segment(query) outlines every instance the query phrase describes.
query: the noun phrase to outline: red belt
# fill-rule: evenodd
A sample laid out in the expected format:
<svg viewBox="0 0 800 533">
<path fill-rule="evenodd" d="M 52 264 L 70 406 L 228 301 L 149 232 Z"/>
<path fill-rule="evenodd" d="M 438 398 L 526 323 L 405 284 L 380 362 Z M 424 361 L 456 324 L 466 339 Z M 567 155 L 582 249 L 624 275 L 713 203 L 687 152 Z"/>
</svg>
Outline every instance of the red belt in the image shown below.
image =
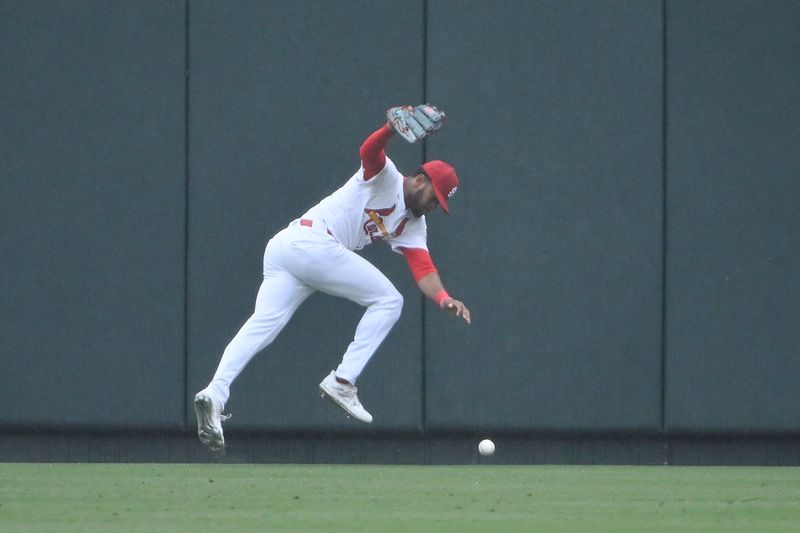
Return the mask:
<svg viewBox="0 0 800 533">
<path fill-rule="evenodd" d="M 300 225 L 303 226 L 309 227 L 313 227 L 314 223 L 314 221 L 310 219 L 300 219 Z M 326 230 L 329 235 L 333 237 L 333 235 L 328 228 L 327 230 Z"/>
</svg>

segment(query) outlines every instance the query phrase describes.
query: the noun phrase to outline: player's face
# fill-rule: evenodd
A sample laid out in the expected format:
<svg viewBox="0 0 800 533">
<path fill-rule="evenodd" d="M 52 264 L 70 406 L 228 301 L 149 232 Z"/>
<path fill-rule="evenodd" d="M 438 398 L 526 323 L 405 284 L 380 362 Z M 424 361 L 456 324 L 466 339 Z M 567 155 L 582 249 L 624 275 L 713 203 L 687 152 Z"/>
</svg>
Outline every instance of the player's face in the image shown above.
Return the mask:
<svg viewBox="0 0 800 533">
<path fill-rule="evenodd" d="M 423 175 L 418 175 L 414 180 L 414 188 L 409 202 L 407 202 L 409 208 L 416 217 L 420 217 L 433 211 L 439 205 L 430 179 Z"/>
</svg>

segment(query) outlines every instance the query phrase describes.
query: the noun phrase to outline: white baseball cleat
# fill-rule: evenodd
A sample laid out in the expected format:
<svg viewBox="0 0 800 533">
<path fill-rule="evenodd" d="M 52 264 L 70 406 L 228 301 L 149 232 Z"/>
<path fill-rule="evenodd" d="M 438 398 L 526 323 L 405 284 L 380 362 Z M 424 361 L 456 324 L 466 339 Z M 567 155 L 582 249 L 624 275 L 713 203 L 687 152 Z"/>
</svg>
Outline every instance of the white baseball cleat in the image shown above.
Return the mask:
<svg viewBox="0 0 800 533">
<path fill-rule="evenodd" d="M 225 443 L 221 422 L 230 418 L 230 415 L 223 415 L 221 405 L 208 393 L 205 390 L 198 393 L 194 399 L 194 404 L 197 418 L 198 428 L 198 435 L 201 443 L 214 453 L 224 453 L 225 449 Z"/>
<path fill-rule="evenodd" d="M 336 379 L 334 370 L 319 384 L 322 397 L 329 399 L 341 408 L 350 416 L 364 423 L 371 423 L 373 419 L 372 415 L 364 409 L 357 396 L 357 387 L 351 384 L 345 384 L 339 383 Z"/>
</svg>

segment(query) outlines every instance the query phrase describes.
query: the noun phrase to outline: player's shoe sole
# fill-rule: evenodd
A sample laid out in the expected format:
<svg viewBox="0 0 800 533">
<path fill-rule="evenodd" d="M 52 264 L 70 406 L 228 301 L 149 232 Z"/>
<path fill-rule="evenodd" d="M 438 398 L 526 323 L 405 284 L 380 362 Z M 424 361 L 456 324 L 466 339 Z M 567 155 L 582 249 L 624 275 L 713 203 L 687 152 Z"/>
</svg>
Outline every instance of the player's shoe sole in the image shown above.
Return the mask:
<svg viewBox="0 0 800 533">
<path fill-rule="evenodd" d="M 338 384 L 335 380 L 334 373 L 332 373 L 320 383 L 319 388 L 321 397 L 329 400 L 344 411 L 350 417 L 364 423 L 371 423 L 373 419 L 372 415 L 363 408 L 358 399 L 356 393 L 356 387 L 352 385 L 344 385 Z"/>
<path fill-rule="evenodd" d="M 198 436 L 202 444 L 214 453 L 224 454 L 225 450 L 225 443 L 221 425 L 221 415 L 215 412 L 215 408 L 212 397 L 200 391 L 195 397 L 194 404 L 198 426 Z"/>
</svg>

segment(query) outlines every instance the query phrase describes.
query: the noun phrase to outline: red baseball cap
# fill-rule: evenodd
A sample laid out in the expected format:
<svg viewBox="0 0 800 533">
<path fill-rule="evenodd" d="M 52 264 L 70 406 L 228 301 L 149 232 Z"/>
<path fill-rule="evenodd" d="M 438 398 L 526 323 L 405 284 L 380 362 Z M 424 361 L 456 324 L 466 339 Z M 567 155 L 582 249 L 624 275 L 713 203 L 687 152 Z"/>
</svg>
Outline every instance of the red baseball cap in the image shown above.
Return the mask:
<svg viewBox="0 0 800 533">
<path fill-rule="evenodd" d="M 439 160 L 433 160 L 424 164 L 422 167 L 425 173 L 431 180 L 435 194 L 440 205 L 445 213 L 449 214 L 448 199 L 452 197 L 457 191 L 459 184 L 459 180 L 455 170 L 451 165 Z"/>
</svg>

